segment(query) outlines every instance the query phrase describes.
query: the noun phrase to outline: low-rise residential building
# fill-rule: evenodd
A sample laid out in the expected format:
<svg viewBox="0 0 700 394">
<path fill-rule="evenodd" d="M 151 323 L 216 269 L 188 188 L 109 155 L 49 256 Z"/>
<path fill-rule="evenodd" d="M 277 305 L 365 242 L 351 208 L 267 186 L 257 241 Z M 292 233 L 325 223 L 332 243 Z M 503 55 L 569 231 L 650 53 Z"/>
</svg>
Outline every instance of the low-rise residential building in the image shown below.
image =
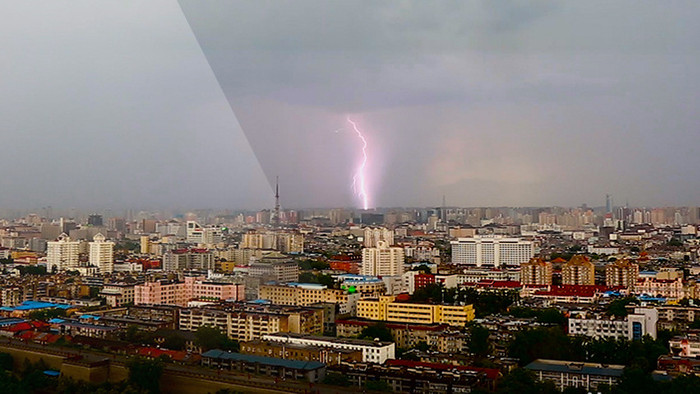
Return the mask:
<svg viewBox="0 0 700 394">
<path fill-rule="evenodd" d="M 362 362 L 362 351 L 354 349 L 343 349 L 301 344 L 292 344 L 273 341 L 254 340 L 240 343 L 240 353 L 247 354 L 285 359 L 304 361 L 316 361 L 324 363 L 328 365 L 335 365 L 344 362 Z"/>
<path fill-rule="evenodd" d="M 285 255 L 277 252 L 273 252 L 262 256 L 262 258 L 256 259 L 250 264 L 249 275 L 263 278 L 267 281 L 275 281 L 280 283 L 297 282 L 299 277 L 299 267 L 297 263 L 289 258 Z"/>
<path fill-rule="evenodd" d="M 245 297 L 244 285 L 240 283 L 233 283 L 208 281 L 203 277 L 185 277 L 183 282 L 177 281 L 161 280 L 139 284 L 134 287 L 134 305 L 171 305 L 186 306 L 188 301 L 195 299 L 203 299 L 216 301 L 223 300 L 242 301 Z"/>
<path fill-rule="evenodd" d="M 671 354 L 675 356 L 698 358 L 700 355 L 700 332 L 691 332 L 683 336 L 677 336 L 672 338 L 669 343 Z"/>
<path fill-rule="evenodd" d="M 662 305 L 657 307 L 659 314 L 658 329 L 675 330 L 685 330 L 689 324 L 693 323 L 696 320 L 700 320 L 700 307 L 696 306 L 666 305 Z"/>
<path fill-rule="evenodd" d="M 495 384 L 500 375 L 498 369 L 483 368 L 445 363 L 439 363 L 403 360 L 389 360 L 383 364 L 367 364 L 345 363 L 328 367 L 332 372 L 344 375 L 358 391 L 370 381 L 377 382 L 385 382 L 391 392 L 400 393 L 435 394 L 462 393 L 469 393 L 478 388 L 491 391 L 495 388 Z"/>
<path fill-rule="evenodd" d="M 279 284 L 261 285 L 259 288 L 259 298 L 265 300 L 269 301 L 274 304 L 284 305 L 307 306 L 318 303 L 333 303 L 339 305 L 339 314 L 354 314 L 356 310 L 360 294 L 357 292 L 352 293 L 347 289 L 329 289 L 326 285 L 302 283 L 288 283 L 286 284 Z"/>
<path fill-rule="evenodd" d="M 303 379 L 311 383 L 319 382 L 325 377 L 326 365 L 323 363 L 315 361 L 303 361 L 289 360 L 230 352 L 214 349 L 206 352 L 202 354 L 202 365 L 245 373 L 250 373 L 261 374 L 286 379 Z"/>
<path fill-rule="evenodd" d="M 119 307 L 128 304 L 133 304 L 135 299 L 135 284 L 121 283 L 108 283 L 110 284 L 105 284 L 99 294 L 105 298 L 106 304 L 112 307 Z"/>
<path fill-rule="evenodd" d="M 658 319 L 658 311 L 653 308 L 635 308 L 633 313 L 629 314 L 623 318 L 618 318 L 601 314 L 582 313 L 574 315 L 568 319 L 569 335 L 580 335 L 595 338 L 610 338 L 617 339 L 640 340 L 643 336 L 648 335 L 655 339 L 657 334 L 656 326 Z"/>
<path fill-rule="evenodd" d="M 581 387 L 588 391 L 595 391 L 599 385 L 604 384 L 611 386 L 616 385 L 621 379 L 625 366 L 621 365 L 602 364 L 556 360 L 538 359 L 524 367 L 535 373 L 536 378 L 540 381 L 552 381 L 560 391 L 567 387 Z"/>
<path fill-rule="evenodd" d="M 184 331 L 195 331 L 202 326 L 210 326 L 218 329 L 232 339 L 239 341 L 248 341 L 259 339 L 265 335 L 281 332 L 288 333 L 308 334 L 319 335 L 323 333 L 323 308 L 288 307 L 276 305 L 261 305 L 237 303 L 225 303 L 227 304 L 181 309 L 179 317 L 179 328 Z"/>
<path fill-rule="evenodd" d="M 410 324 L 386 322 L 382 322 L 390 332 L 397 346 L 401 348 L 412 348 L 423 342 L 435 350 L 445 353 L 462 352 L 465 340 L 464 335 L 452 329 L 450 325 L 446 324 Z M 360 335 L 365 328 L 377 324 L 377 321 L 368 320 L 357 318 L 344 319 L 336 320 L 336 329 L 338 337 L 356 337 Z M 455 337 L 455 333 L 460 334 Z"/>
<path fill-rule="evenodd" d="M 176 249 L 176 250 L 165 252 L 163 255 L 163 269 L 167 271 L 177 271 L 189 269 L 195 269 L 205 271 L 210 270 L 214 270 L 215 267 L 214 254 L 207 249 Z"/>
<path fill-rule="evenodd" d="M 659 297 L 669 299 L 695 298 L 696 293 L 694 282 L 684 282 L 682 278 L 666 279 L 661 279 L 646 277 L 638 279 L 634 287 L 634 292 L 637 294 L 648 295 L 654 297 Z"/>
<path fill-rule="evenodd" d="M 362 362 L 383 363 L 390 359 L 395 359 L 395 344 L 391 342 L 372 341 L 307 335 L 302 334 L 280 333 L 264 335 L 262 339 L 266 341 L 302 345 L 307 345 L 337 349 L 356 350 L 362 352 Z"/>
</svg>

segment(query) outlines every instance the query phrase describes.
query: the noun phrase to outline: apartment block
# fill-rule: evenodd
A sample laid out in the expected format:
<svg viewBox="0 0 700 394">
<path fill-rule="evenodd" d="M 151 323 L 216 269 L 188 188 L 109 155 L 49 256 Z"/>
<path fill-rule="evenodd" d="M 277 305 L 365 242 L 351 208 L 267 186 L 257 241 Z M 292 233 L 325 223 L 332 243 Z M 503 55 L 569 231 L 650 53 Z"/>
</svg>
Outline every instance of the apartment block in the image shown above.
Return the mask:
<svg viewBox="0 0 700 394">
<path fill-rule="evenodd" d="M 360 294 L 356 292 L 352 293 L 345 289 L 329 289 L 326 285 L 299 283 L 289 283 L 285 284 L 260 285 L 259 289 L 259 299 L 267 300 L 274 304 L 285 305 L 307 306 L 319 303 L 331 303 L 339 305 L 339 314 L 353 314 L 356 310 Z"/>
<path fill-rule="evenodd" d="M 364 340 L 329 337 L 305 335 L 301 334 L 292 334 L 278 333 L 276 334 L 264 335 L 262 339 L 266 341 L 289 344 L 319 346 L 334 349 L 338 349 L 362 351 L 362 362 L 383 363 L 390 359 L 395 359 L 395 344 L 391 342 L 372 341 Z"/>
<path fill-rule="evenodd" d="M 373 299 L 362 299 L 358 301 L 357 308 L 357 317 L 372 320 L 381 320 L 390 322 L 413 323 L 429 324 L 442 323 L 454 326 L 462 327 L 475 318 L 475 312 L 472 305 L 440 305 L 416 303 L 402 302 L 396 301 L 396 296 L 383 296 Z"/>
<path fill-rule="evenodd" d="M 568 324 L 569 330 L 569 335 L 580 335 L 599 339 L 601 338 L 605 339 L 609 338 L 618 339 L 638 340 L 647 334 L 656 340 L 657 333 L 658 311 L 653 308 L 635 308 L 634 312 L 623 318 L 618 318 L 601 314 L 591 314 L 581 313 L 569 318 Z"/>
<path fill-rule="evenodd" d="M 186 331 L 196 331 L 199 327 L 204 325 L 214 327 L 227 334 L 229 338 L 239 341 L 249 341 L 259 339 L 268 334 L 280 333 L 296 333 L 318 335 L 323 334 L 323 308 L 310 308 L 288 307 L 269 305 L 260 305 L 236 303 L 227 303 L 227 304 L 184 309 L 180 311 L 179 320 L 179 329 Z"/>
</svg>

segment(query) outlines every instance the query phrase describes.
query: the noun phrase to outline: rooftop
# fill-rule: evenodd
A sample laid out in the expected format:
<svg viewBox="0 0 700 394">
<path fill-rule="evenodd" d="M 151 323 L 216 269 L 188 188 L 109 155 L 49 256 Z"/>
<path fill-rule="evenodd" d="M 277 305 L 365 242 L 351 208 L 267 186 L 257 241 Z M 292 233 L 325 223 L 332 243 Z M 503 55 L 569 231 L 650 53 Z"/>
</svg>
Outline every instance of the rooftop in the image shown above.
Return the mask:
<svg viewBox="0 0 700 394">
<path fill-rule="evenodd" d="M 536 370 L 552 372 L 568 373 L 603 376 L 621 377 L 624 369 L 624 365 L 600 364 L 592 363 L 577 362 L 558 360 L 537 359 L 524 367 L 531 370 Z"/>
<path fill-rule="evenodd" d="M 325 364 L 317 361 L 304 361 L 290 360 L 251 355 L 248 355 L 214 349 L 215 350 L 210 350 L 202 354 L 202 357 L 220 359 L 243 362 L 254 363 L 265 365 L 269 365 L 295 369 L 300 370 L 313 370 L 321 368 L 325 366 Z"/>
</svg>

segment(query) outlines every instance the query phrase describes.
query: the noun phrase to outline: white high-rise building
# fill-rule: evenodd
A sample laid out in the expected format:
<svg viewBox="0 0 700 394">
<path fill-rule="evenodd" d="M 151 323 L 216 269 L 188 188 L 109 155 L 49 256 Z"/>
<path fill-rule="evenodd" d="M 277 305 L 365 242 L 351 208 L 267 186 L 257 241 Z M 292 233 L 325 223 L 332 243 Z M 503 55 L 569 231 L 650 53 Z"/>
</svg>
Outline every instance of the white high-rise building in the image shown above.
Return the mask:
<svg viewBox="0 0 700 394">
<path fill-rule="evenodd" d="M 114 258 L 113 253 L 114 243 L 110 241 L 106 241 L 106 238 L 100 233 L 98 233 L 89 244 L 89 261 L 92 266 L 98 267 L 101 273 L 112 273 L 114 270 Z"/>
<path fill-rule="evenodd" d="M 194 221 L 187 221 L 187 242 L 197 244 L 214 245 L 222 242 L 223 238 L 221 228 L 216 226 L 210 226 L 204 227 Z"/>
<path fill-rule="evenodd" d="M 478 267 L 491 267 L 496 268 L 508 266 L 518 266 L 523 263 L 528 262 L 534 255 L 534 245 L 532 241 L 523 240 L 519 238 L 509 238 L 498 236 L 477 236 L 472 238 L 460 238 L 455 241 L 451 241 L 452 255 L 452 263 L 470 265 Z"/>
<path fill-rule="evenodd" d="M 363 237 L 364 247 L 373 248 L 378 246 L 379 242 L 383 241 L 390 245 L 394 245 L 394 232 L 386 228 L 379 227 L 377 228 L 366 227 L 364 231 Z"/>
<path fill-rule="evenodd" d="M 399 276 L 403 274 L 404 270 L 404 252 L 403 248 L 397 247 L 390 247 L 388 243 L 384 241 L 379 241 L 376 248 L 364 248 L 362 251 L 362 265 L 360 271 L 360 275 L 373 276 Z"/>
<path fill-rule="evenodd" d="M 71 241 L 69 236 L 63 232 L 56 241 L 51 241 L 47 243 L 47 272 L 51 273 L 55 271 L 76 270 L 79 266 L 80 241 Z"/>
</svg>

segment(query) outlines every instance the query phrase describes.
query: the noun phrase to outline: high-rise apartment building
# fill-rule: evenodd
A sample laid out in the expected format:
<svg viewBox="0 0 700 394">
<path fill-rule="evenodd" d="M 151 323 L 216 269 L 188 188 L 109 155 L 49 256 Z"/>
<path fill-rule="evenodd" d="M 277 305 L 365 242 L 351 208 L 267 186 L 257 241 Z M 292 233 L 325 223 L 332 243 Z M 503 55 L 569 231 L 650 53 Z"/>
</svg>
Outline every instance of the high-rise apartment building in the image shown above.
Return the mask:
<svg viewBox="0 0 700 394">
<path fill-rule="evenodd" d="M 277 250 L 283 253 L 301 253 L 304 249 L 304 240 L 303 235 L 297 232 L 281 232 L 248 233 L 243 235 L 242 241 L 240 245 L 240 249 L 260 249 Z"/>
<path fill-rule="evenodd" d="M 562 266 L 562 283 L 565 285 L 595 285 L 595 269 L 594 265 L 586 256 L 580 255 L 575 255 L 566 263 Z"/>
<path fill-rule="evenodd" d="M 478 236 L 471 238 L 460 238 L 455 241 L 451 241 L 452 251 L 452 260 L 453 264 L 461 264 L 479 267 L 490 267 L 497 268 L 507 266 L 518 266 L 523 263 L 528 262 L 534 255 L 534 242 L 517 238 L 510 238 L 499 236 Z"/>
<path fill-rule="evenodd" d="M 374 227 L 365 227 L 363 235 L 363 239 L 364 247 L 371 248 L 377 247 L 380 242 L 386 242 L 389 246 L 394 245 L 394 232 L 386 228 L 380 227 L 372 228 Z"/>
<path fill-rule="evenodd" d="M 100 233 L 98 233 L 89 244 L 89 261 L 92 266 L 98 267 L 101 273 L 112 273 L 114 270 L 114 258 L 113 253 L 114 243 L 110 241 L 106 241 L 106 238 Z"/>
<path fill-rule="evenodd" d="M 193 269 L 205 271 L 215 269 L 214 255 L 211 251 L 204 249 L 179 249 L 163 253 L 163 269 L 166 271 L 176 271 L 180 270 Z"/>
<path fill-rule="evenodd" d="M 71 241 L 69 236 L 63 232 L 56 241 L 51 241 L 47 243 L 47 272 L 74 270 L 79 267 L 80 241 Z"/>
<path fill-rule="evenodd" d="M 391 247 L 386 241 L 379 241 L 376 248 L 364 248 L 362 251 L 362 263 L 360 271 L 360 275 L 373 276 L 399 276 L 403 274 L 404 270 L 404 249 L 399 247 Z"/>
<path fill-rule="evenodd" d="M 639 266 L 635 263 L 627 259 L 620 259 L 607 265 L 605 270 L 606 284 L 608 286 L 621 286 L 629 288 L 636 285 L 639 274 Z"/>
<path fill-rule="evenodd" d="M 528 262 L 521 264 L 520 280 L 522 284 L 543 285 L 552 285 L 552 275 L 553 271 L 551 262 L 547 262 L 538 257 L 530 259 Z"/>
</svg>

